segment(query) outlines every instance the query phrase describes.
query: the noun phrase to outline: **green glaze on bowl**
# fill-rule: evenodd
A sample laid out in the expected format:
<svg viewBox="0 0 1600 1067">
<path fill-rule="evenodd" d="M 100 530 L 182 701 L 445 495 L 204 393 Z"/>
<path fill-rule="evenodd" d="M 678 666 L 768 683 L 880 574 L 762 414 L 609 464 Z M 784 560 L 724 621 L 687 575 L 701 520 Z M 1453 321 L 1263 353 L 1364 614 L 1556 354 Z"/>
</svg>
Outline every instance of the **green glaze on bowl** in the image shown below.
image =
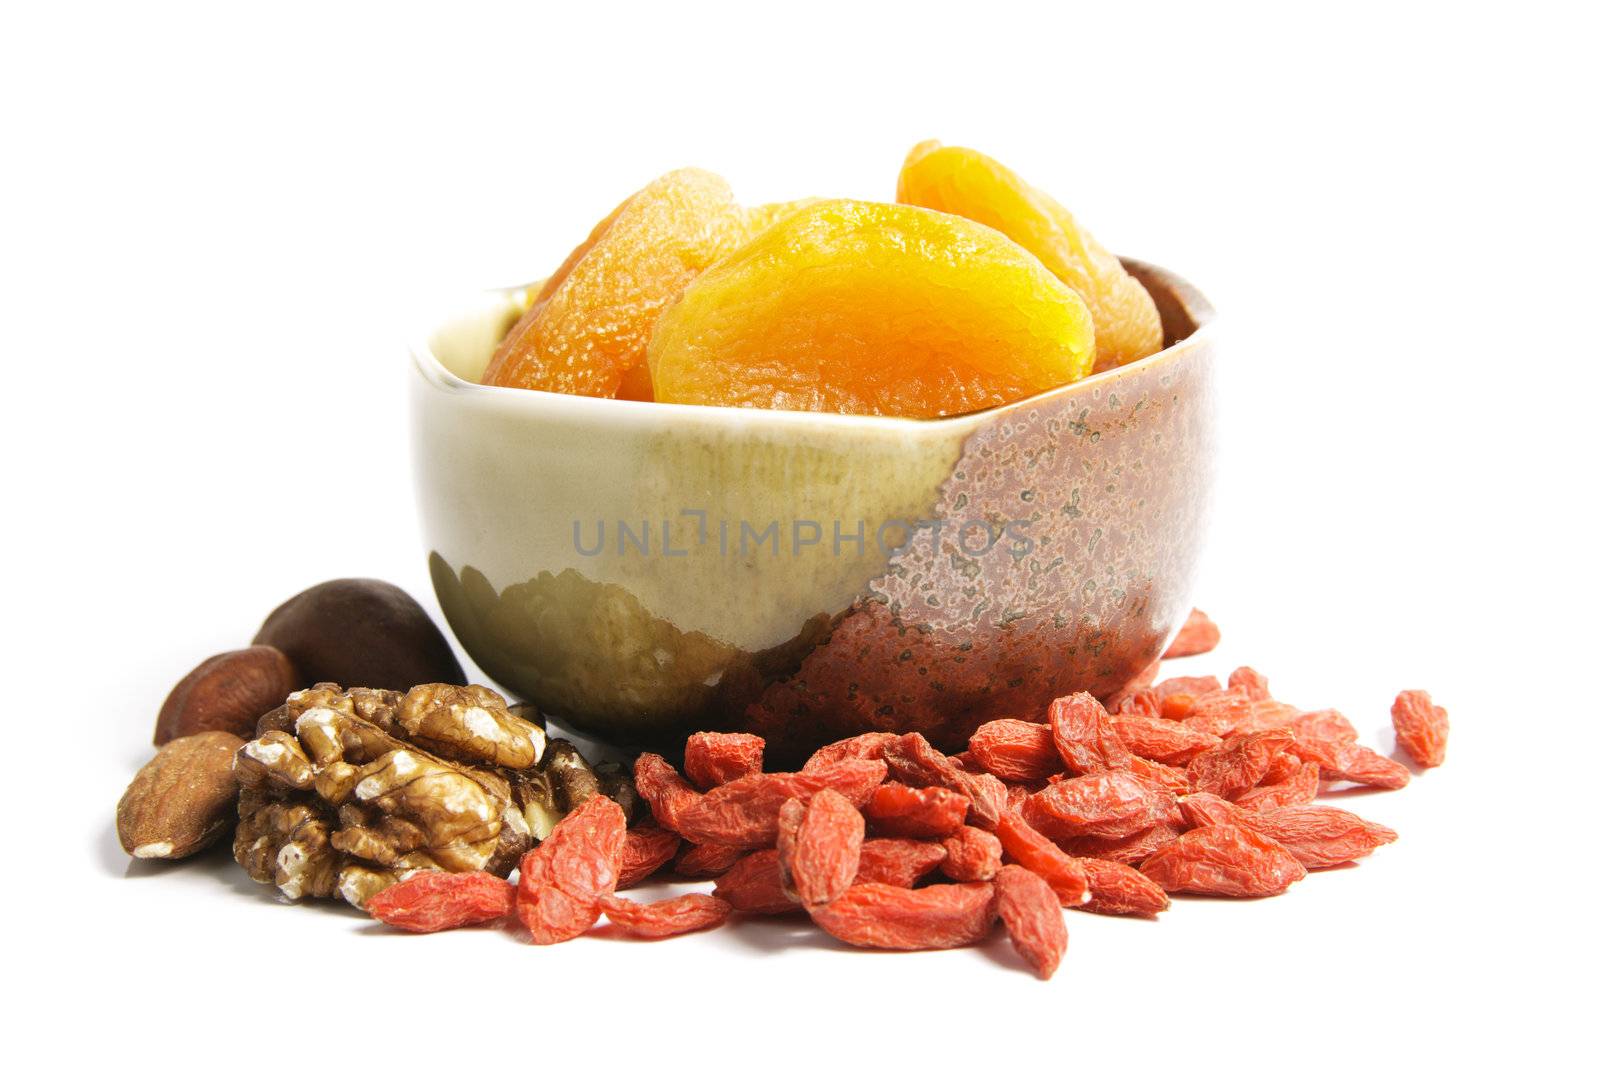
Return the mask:
<svg viewBox="0 0 1600 1067">
<path fill-rule="evenodd" d="M 413 346 L 412 416 L 417 487 L 434 583 L 447 620 L 467 651 L 495 681 L 581 731 L 627 745 L 662 744 L 695 729 L 746 729 L 766 735 L 778 755 L 863 730 L 920 730 L 945 748 L 959 747 L 978 723 L 1005 715 L 1039 720 L 1053 696 L 1082 689 L 1109 694 L 1154 660 L 1188 609 L 1212 481 L 1214 352 L 1205 299 L 1173 274 L 1128 261 L 1160 306 L 1169 347 L 1139 362 L 996 409 L 937 421 L 638 403 L 481 386 L 472 381 L 525 298 L 520 290 L 485 294 Z"/>
</svg>

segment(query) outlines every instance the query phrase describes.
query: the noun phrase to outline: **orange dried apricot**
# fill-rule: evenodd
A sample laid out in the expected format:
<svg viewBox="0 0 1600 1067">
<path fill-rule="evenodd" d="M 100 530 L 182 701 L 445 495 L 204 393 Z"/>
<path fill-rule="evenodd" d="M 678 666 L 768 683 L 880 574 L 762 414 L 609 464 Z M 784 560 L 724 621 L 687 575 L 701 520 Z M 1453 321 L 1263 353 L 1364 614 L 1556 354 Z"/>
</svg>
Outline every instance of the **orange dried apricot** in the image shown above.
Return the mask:
<svg viewBox="0 0 1600 1067">
<path fill-rule="evenodd" d="M 650 378 L 644 358 L 650 335 L 662 311 L 699 272 L 747 238 L 750 223 L 724 180 L 704 170 L 682 169 L 667 173 L 624 201 L 593 230 L 543 286 L 529 308 L 498 347 L 483 378 L 483 383 L 601 397 L 650 400 Z"/>
<path fill-rule="evenodd" d="M 1081 296 L 1092 313 L 1096 338 L 1095 371 L 1119 366 L 1160 350 L 1164 336 L 1156 306 L 1145 288 L 1055 200 L 1031 186 L 997 161 L 972 149 L 942 146 L 935 140 L 915 145 L 902 166 L 896 199 L 904 203 L 958 215 L 997 229 L 1038 257 L 1049 270 Z"/>
<path fill-rule="evenodd" d="M 832 200 L 806 206 L 781 219 L 698 277 L 660 320 L 648 352 L 656 401 L 675 403 L 826 411 L 931 418 L 994 406 L 1078 379 L 1090 371 L 1094 349 L 1093 324 L 1083 300 L 1023 249 L 994 230 L 957 216 L 901 205 Z"/>
</svg>

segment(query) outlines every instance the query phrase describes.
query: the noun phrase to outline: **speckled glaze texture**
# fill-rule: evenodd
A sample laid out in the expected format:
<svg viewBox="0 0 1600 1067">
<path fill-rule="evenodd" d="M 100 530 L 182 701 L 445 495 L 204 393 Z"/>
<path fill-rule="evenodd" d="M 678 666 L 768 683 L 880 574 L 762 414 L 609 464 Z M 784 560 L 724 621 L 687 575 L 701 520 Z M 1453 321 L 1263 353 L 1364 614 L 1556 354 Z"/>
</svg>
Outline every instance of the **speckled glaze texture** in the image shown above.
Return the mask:
<svg viewBox="0 0 1600 1067">
<path fill-rule="evenodd" d="M 978 723 L 1001 716 L 1041 719 L 1052 697 L 1081 689 L 1110 694 L 1155 659 L 1189 607 L 1212 483 L 1214 360 L 1207 303 L 1180 278 L 1130 260 L 1161 309 L 1169 347 L 1147 359 L 1002 408 L 934 422 L 628 404 L 467 386 L 432 361 L 469 373 L 492 329 L 481 313 L 422 347 L 413 397 L 419 491 L 434 580 L 446 616 L 466 649 L 497 682 L 580 730 L 626 745 L 659 744 L 700 728 L 749 729 L 767 736 L 778 758 L 861 730 L 919 730 L 948 751 L 958 749 Z M 712 553 L 701 518 L 663 522 L 676 544 L 702 546 L 680 557 L 575 554 L 555 530 L 577 514 L 676 515 L 685 505 L 714 515 L 861 520 L 871 529 L 906 518 L 920 524 L 904 543 L 884 553 Z M 544 473 L 564 463 L 578 468 L 563 480 Z"/>
</svg>

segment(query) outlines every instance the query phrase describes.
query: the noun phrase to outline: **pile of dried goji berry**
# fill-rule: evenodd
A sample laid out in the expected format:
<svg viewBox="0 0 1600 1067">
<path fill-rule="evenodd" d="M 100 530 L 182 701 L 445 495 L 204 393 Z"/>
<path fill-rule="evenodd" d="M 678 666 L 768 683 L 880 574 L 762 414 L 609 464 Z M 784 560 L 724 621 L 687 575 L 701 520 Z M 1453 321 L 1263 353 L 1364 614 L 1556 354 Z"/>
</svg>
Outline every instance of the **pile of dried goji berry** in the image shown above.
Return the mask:
<svg viewBox="0 0 1600 1067">
<path fill-rule="evenodd" d="M 701 733 L 687 740 L 682 776 L 663 757 L 646 753 L 635 764 L 635 785 L 652 818 L 630 830 L 616 803 L 596 795 L 567 816 L 541 845 L 524 855 L 517 884 L 484 874 L 425 872 L 387 889 L 368 902 L 373 916 L 408 930 L 432 931 L 514 916 L 536 944 L 564 941 L 586 932 L 601 917 L 636 937 L 663 937 L 717 926 L 733 911 L 757 916 L 804 912 L 828 934 L 853 945 L 894 949 L 948 948 L 980 941 L 1001 921 L 1020 955 L 1043 978 L 1053 973 L 1068 943 L 1062 908 L 1150 918 L 1169 907 L 1168 892 L 1249 897 L 1279 894 L 1310 871 L 1360 859 L 1397 835 L 1342 809 L 1313 803 L 1325 783 L 1342 781 L 1395 789 L 1409 781 L 1407 767 L 1357 743 L 1355 728 L 1336 710 L 1304 712 L 1272 698 L 1262 674 L 1242 666 L 1223 683 L 1212 677 L 1178 677 L 1154 684 L 1154 670 L 1103 705 L 1085 692 L 1055 700 L 1043 722 L 996 720 L 977 729 L 964 753 L 945 756 L 918 734 L 871 733 L 818 749 L 797 773 L 763 773 L 763 741 L 754 735 Z M 1443 761 L 1447 716 L 1422 691 L 1406 691 L 1391 709 L 1398 744 L 1422 768 Z M 646 904 L 617 896 L 669 864 L 682 878 L 716 877 L 716 890 Z M 1216 626 L 1196 611 L 1167 657 L 1211 650 L 1217 642 Z"/>
</svg>

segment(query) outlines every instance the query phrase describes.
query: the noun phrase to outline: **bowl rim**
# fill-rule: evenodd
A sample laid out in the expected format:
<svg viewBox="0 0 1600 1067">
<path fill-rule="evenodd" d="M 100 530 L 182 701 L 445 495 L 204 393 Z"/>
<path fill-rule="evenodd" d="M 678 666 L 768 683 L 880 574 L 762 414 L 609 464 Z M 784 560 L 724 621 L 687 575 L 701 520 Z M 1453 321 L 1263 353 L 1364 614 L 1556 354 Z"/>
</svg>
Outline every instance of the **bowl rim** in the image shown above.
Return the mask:
<svg viewBox="0 0 1600 1067">
<path fill-rule="evenodd" d="M 436 312 L 419 328 L 413 328 L 409 351 L 413 366 L 427 384 L 442 392 L 467 395 L 498 403 L 518 405 L 532 414 L 590 415 L 608 418 L 654 420 L 665 426 L 710 420 L 742 424 L 820 424 L 865 431 L 875 428 L 904 433 L 933 432 L 943 433 L 975 426 L 1018 409 L 1098 389 L 1123 377 L 1182 359 L 1192 351 L 1209 343 L 1216 329 L 1216 310 L 1198 288 L 1177 273 L 1145 261 L 1123 257 L 1123 263 L 1161 280 L 1196 326 L 1188 336 L 1141 359 L 993 407 L 932 419 L 850 413 L 659 403 L 577 395 L 483 384 L 464 379 L 446 367 L 433 350 L 431 339 L 445 323 L 460 317 L 473 305 L 464 297 L 458 298 L 445 313 Z M 522 291 L 526 286 L 511 286 L 477 291 L 475 301 Z"/>
</svg>

